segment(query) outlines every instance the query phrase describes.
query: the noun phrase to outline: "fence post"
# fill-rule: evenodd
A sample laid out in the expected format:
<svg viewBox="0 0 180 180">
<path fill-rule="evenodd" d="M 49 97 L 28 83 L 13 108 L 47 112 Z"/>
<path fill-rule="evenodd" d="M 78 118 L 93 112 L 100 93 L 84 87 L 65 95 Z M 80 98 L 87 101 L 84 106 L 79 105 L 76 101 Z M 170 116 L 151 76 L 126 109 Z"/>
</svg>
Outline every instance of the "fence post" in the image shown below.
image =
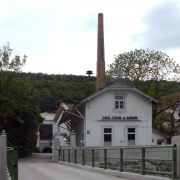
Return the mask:
<svg viewBox="0 0 180 180">
<path fill-rule="evenodd" d="M 65 160 L 65 150 L 63 148 L 63 163 Z"/>
<path fill-rule="evenodd" d="M 6 136 L 5 131 L 2 131 L 2 134 L 0 136 L 0 158 L 1 156 L 0 163 L 0 180 L 3 180 L 7 178 L 7 140 Z"/>
<path fill-rule="evenodd" d="M 107 169 L 107 149 L 104 149 L 104 169 Z"/>
<path fill-rule="evenodd" d="M 68 163 L 70 163 L 70 149 L 68 149 Z"/>
<path fill-rule="evenodd" d="M 141 166 L 141 175 L 145 175 L 145 171 L 144 173 L 145 167 L 145 149 L 142 145 L 142 153 Z"/>
<path fill-rule="evenodd" d="M 177 147 L 175 143 L 172 149 L 173 151 L 173 174 L 172 178 L 175 179 L 177 178 Z"/>
<path fill-rule="evenodd" d="M 120 172 L 123 172 L 123 148 L 120 148 Z"/>
<path fill-rule="evenodd" d="M 75 148 L 75 164 L 77 164 L 77 150 Z"/>
<path fill-rule="evenodd" d="M 85 163 L 85 151 L 86 150 L 82 149 L 82 164 L 84 167 Z"/>
<path fill-rule="evenodd" d="M 18 180 L 18 149 L 16 148 L 14 148 L 12 152 L 13 152 L 13 160 L 14 164 L 12 165 L 14 166 L 13 169 L 14 180 Z"/>
<path fill-rule="evenodd" d="M 58 149 L 58 161 L 60 161 L 60 156 L 61 152 L 60 151 L 62 150 Z"/>
<path fill-rule="evenodd" d="M 176 149 L 177 153 L 177 157 L 176 155 L 177 160 L 177 164 L 176 167 L 180 167 L 180 136 L 173 136 L 172 139 L 172 144 L 176 144 L 177 151 Z M 176 168 L 176 173 L 177 179 L 180 179 L 180 172 L 178 169 L 178 172 Z"/>
<path fill-rule="evenodd" d="M 94 167 L 94 149 L 92 149 L 92 167 Z"/>
</svg>

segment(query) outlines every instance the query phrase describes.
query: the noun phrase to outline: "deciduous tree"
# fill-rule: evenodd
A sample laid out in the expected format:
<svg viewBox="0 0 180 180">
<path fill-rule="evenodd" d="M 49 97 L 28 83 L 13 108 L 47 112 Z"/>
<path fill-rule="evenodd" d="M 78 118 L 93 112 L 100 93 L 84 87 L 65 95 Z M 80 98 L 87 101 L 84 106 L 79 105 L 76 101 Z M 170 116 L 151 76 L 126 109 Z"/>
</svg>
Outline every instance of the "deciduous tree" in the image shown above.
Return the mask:
<svg viewBox="0 0 180 180">
<path fill-rule="evenodd" d="M 18 151 L 24 156 L 30 154 L 36 146 L 37 134 L 36 136 L 40 122 L 42 122 L 42 119 L 39 114 L 39 103 L 38 99 L 39 97 L 38 93 L 34 88 L 30 82 L 28 78 L 23 78 L 19 76 L 19 73 L 26 60 L 26 56 L 25 55 L 22 60 L 18 55 L 10 61 L 10 57 L 12 50 L 8 44 L 0 48 L 0 132 L 4 129 L 7 133 L 8 140 L 13 146 L 17 146 L 22 151 Z"/>
<path fill-rule="evenodd" d="M 115 61 L 109 65 L 109 69 L 106 73 L 106 78 L 113 78 L 117 80 L 121 79 L 136 88 L 156 99 L 161 102 L 163 96 L 167 95 L 173 89 L 175 84 L 180 81 L 180 66 L 171 58 L 165 53 L 159 51 L 141 50 L 143 49 L 137 50 L 136 50 L 121 54 L 115 56 Z M 153 107 L 153 118 L 155 118 L 159 113 L 157 105 Z M 174 104 L 169 105 L 173 106 Z"/>
</svg>

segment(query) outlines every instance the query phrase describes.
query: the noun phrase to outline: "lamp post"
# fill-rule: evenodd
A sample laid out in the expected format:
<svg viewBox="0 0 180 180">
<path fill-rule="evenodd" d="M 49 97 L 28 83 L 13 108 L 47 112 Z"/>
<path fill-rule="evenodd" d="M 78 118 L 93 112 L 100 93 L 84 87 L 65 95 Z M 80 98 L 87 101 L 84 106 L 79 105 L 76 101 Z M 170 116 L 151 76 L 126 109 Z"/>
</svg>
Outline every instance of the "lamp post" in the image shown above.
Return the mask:
<svg viewBox="0 0 180 180">
<path fill-rule="evenodd" d="M 90 75 L 94 73 L 90 70 L 89 70 L 85 73 L 89 75 L 89 96 L 90 94 Z"/>
</svg>

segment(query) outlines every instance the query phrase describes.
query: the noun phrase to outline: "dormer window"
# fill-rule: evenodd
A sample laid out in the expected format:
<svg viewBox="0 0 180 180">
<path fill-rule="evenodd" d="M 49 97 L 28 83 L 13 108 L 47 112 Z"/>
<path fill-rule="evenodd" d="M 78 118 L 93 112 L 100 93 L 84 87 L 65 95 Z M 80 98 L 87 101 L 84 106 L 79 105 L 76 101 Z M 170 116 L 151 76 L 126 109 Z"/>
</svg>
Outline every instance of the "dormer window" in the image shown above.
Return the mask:
<svg viewBox="0 0 180 180">
<path fill-rule="evenodd" d="M 115 113 L 121 114 L 125 112 L 126 112 L 126 102 L 127 94 L 123 92 L 119 93 L 117 92 L 113 94 L 113 104 L 112 104 L 113 106 L 112 111 Z"/>
<path fill-rule="evenodd" d="M 115 98 L 115 109 L 123 109 L 124 107 L 124 97 L 121 95 L 116 95 Z"/>
</svg>

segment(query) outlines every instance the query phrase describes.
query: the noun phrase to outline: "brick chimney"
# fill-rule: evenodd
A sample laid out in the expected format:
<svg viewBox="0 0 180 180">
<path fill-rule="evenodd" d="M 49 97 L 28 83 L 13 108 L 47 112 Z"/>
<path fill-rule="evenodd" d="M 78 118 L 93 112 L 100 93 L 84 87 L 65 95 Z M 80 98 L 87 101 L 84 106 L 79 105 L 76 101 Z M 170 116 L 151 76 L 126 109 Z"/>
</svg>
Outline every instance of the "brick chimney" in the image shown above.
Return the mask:
<svg viewBox="0 0 180 180">
<path fill-rule="evenodd" d="M 97 52 L 97 78 L 96 76 L 97 87 L 99 87 L 102 82 L 102 76 L 105 72 L 105 63 L 104 48 L 104 35 L 103 20 L 103 15 L 104 14 L 100 13 L 98 15 L 98 37 Z"/>
</svg>

